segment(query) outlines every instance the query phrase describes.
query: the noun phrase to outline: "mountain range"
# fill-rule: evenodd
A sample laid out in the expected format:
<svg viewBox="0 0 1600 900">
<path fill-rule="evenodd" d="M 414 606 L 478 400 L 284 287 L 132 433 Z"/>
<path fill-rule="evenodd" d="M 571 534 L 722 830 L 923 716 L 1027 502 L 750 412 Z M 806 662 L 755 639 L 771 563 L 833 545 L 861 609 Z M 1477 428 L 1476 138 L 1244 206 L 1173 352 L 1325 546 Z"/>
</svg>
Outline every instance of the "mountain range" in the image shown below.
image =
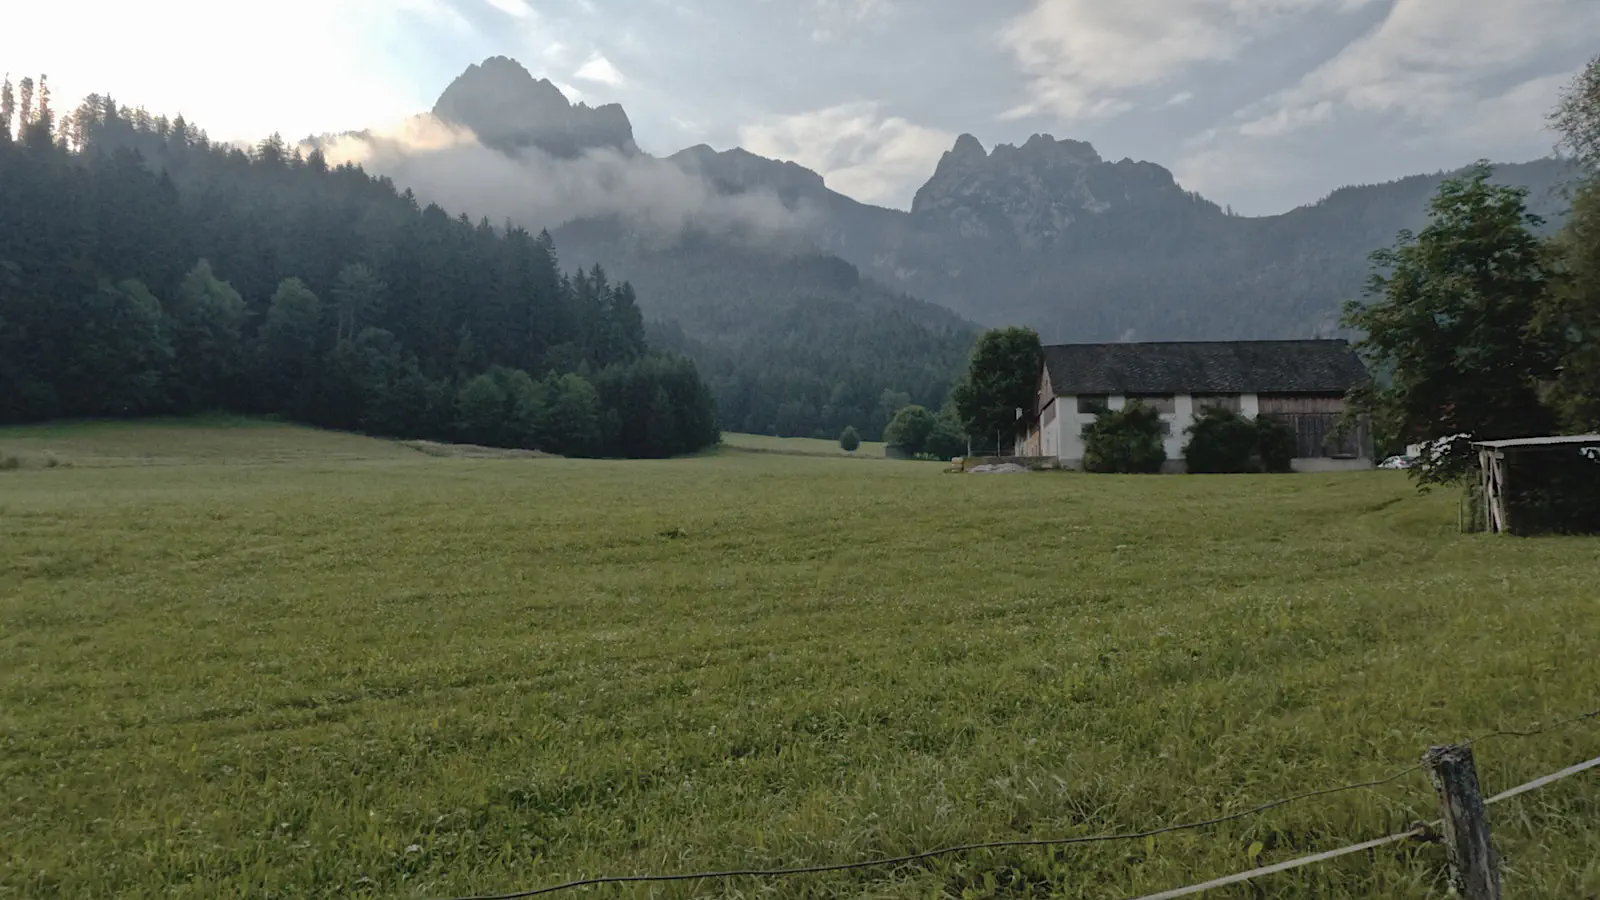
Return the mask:
<svg viewBox="0 0 1600 900">
<path fill-rule="evenodd" d="M 773 403 L 801 402 L 814 412 L 828 405 L 828 368 L 860 355 L 920 353 L 919 359 L 881 361 L 883 388 L 938 403 L 978 326 L 1028 324 L 1048 342 L 1291 338 L 1337 334 L 1341 306 L 1363 292 L 1370 252 L 1425 224 L 1427 200 L 1449 172 L 1341 189 L 1316 203 L 1275 216 L 1241 217 L 1179 184 L 1169 170 L 1153 162 L 1105 159 L 1088 143 L 1043 134 L 987 149 L 971 134 L 960 135 L 905 211 L 866 205 L 830 189 L 821 175 L 794 163 L 767 159 L 743 150 L 694 146 L 660 160 L 640 151 L 623 108 L 570 103 L 556 86 L 503 56 L 466 69 L 442 94 L 427 120 L 471 135 L 483 147 L 535 174 L 540 198 L 558 186 L 565 205 L 520 204 L 511 185 L 490 185 L 496 209 L 527 227 L 550 229 L 565 264 L 598 265 L 634 283 L 658 339 L 695 356 L 712 378 L 729 427 L 784 431 Z M 1530 207 L 1556 223 L 1564 210 L 1565 164 L 1547 159 L 1496 167 L 1496 180 L 1528 187 Z M 757 371 L 785 359 L 819 383 L 800 400 L 783 391 L 753 412 L 730 398 L 762 392 Z M 432 177 L 430 201 L 475 214 L 472 192 L 452 197 L 451 177 Z M 437 162 L 460 169 L 484 167 L 443 158 Z M 599 192 L 606 202 L 571 202 Z M 397 181 L 418 169 L 400 165 Z"/>
<path fill-rule="evenodd" d="M 821 175 L 794 163 L 766 159 L 739 148 L 719 152 L 701 144 L 666 158 L 725 196 L 770 194 L 792 212 L 806 247 L 836 257 L 888 291 L 928 300 L 980 325 L 1027 324 L 1048 340 L 1287 338 L 1331 333 L 1343 302 L 1359 295 L 1368 273 L 1367 253 L 1424 224 L 1427 199 L 1448 173 L 1415 176 L 1390 183 L 1342 188 L 1317 203 L 1274 216 L 1240 217 L 1178 184 L 1170 171 L 1153 162 L 1107 161 L 1088 143 L 1038 133 L 1019 146 L 1001 144 L 987 151 L 975 136 L 963 133 L 941 160 L 906 212 L 866 205 L 829 189 Z M 550 81 L 536 79 L 514 61 L 499 56 L 469 69 L 445 90 L 432 114 L 471 130 L 487 145 L 510 153 L 535 148 L 560 159 L 603 148 L 640 156 L 625 110 L 615 104 L 593 108 L 569 102 Z M 688 312 L 687 329 L 695 333 L 693 281 L 719 278 L 717 271 L 664 273 L 624 216 L 608 223 L 572 222 L 552 230 L 569 258 L 597 261 L 638 281 L 665 318 Z M 1497 166 L 1497 180 L 1530 188 L 1530 206 L 1552 220 L 1560 219 L 1567 168 L 1556 159 Z M 833 290 L 838 281 L 779 278 L 785 288 Z M 797 246 L 789 241 L 775 255 L 792 259 Z M 681 247 L 657 245 L 654 252 L 674 256 Z"/>
</svg>

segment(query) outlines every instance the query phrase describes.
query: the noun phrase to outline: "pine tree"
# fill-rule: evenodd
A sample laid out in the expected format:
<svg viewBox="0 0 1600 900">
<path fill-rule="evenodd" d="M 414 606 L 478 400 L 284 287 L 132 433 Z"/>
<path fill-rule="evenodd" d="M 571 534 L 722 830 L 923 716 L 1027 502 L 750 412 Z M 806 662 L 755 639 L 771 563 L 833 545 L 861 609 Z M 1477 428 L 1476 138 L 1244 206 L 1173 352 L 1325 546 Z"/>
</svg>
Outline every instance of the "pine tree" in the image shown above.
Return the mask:
<svg viewBox="0 0 1600 900">
<path fill-rule="evenodd" d="M 304 418 L 316 387 L 316 371 L 321 361 L 321 308 L 319 298 L 297 277 L 282 281 L 273 296 L 260 333 L 257 360 L 260 374 L 256 380 L 257 389 L 263 392 L 261 401 L 263 409 L 288 411 L 292 416 Z"/>
<path fill-rule="evenodd" d="M 385 287 L 365 264 L 355 263 L 344 267 L 338 274 L 332 293 L 337 313 L 335 341 L 352 340 L 367 320 L 379 310 Z"/>
<path fill-rule="evenodd" d="M 0 83 L 0 143 L 7 143 L 11 141 L 16 110 L 16 99 L 12 83 L 8 72 Z"/>
<path fill-rule="evenodd" d="M 51 93 L 48 85 L 47 76 L 41 75 L 37 84 L 37 90 L 35 123 L 44 127 L 47 132 L 53 128 L 53 112 L 50 105 Z"/>
<path fill-rule="evenodd" d="M 25 134 L 27 128 L 32 122 L 34 95 L 34 80 L 30 77 L 24 77 L 20 82 L 20 99 L 19 116 L 17 124 L 19 134 Z"/>
<path fill-rule="evenodd" d="M 243 366 L 242 332 L 247 313 L 244 301 L 231 285 L 216 278 L 209 262 L 202 258 L 182 281 L 175 297 L 172 310 L 173 342 L 177 357 L 172 392 L 180 411 L 195 412 L 217 409 L 240 408 L 239 380 Z"/>
</svg>

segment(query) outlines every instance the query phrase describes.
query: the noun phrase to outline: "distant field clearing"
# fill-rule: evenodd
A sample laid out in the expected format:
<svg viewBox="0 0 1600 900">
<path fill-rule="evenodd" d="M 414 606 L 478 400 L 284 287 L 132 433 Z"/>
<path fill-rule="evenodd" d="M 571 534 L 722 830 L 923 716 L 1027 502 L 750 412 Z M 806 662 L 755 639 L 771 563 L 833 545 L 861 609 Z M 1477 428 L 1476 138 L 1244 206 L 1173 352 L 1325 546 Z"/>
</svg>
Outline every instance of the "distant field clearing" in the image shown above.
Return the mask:
<svg viewBox="0 0 1600 900">
<path fill-rule="evenodd" d="M 214 422 L 0 429 L 0 453 L 53 453 L 73 466 L 0 471 L 0 897 L 448 897 L 536 887 L 588 875 L 824 864 L 969 842 L 1129 831 L 1218 815 L 1305 790 L 1382 777 L 1415 763 L 1426 746 L 1600 708 L 1600 539 L 1462 536 L 1450 492 L 1418 497 L 1400 472 L 1289 476 L 987 478 L 944 474 L 940 466 L 732 450 L 666 462 L 438 457 L 389 442 L 276 425 Z M 988 851 L 892 868 L 764 882 L 745 879 L 599 889 L 570 897 L 1063 897 L 1120 900 L 1390 833 L 1437 816 L 1431 787 L 1416 773 L 1378 788 L 1322 797 L 1208 829 L 1124 844 Z M 1491 809 L 1509 898 L 1600 896 L 1600 779 L 1587 773 Z M 1442 898 L 1442 847 L 1397 846 L 1267 878 L 1245 898 Z M 1489 793 L 1600 755 L 1600 722 L 1532 738 L 1498 737 L 1474 748 Z"/>
<path fill-rule="evenodd" d="M 783 438 L 761 435 L 724 432 L 722 438 L 723 446 L 739 450 L 800 455 L 837 456 L 885 459 L 885 444 L 881 442 L 862 442 L 858 449 L 851 454 L 844 451 L 837 440 L 827 440 L 808 438 Z"/>
</svg>

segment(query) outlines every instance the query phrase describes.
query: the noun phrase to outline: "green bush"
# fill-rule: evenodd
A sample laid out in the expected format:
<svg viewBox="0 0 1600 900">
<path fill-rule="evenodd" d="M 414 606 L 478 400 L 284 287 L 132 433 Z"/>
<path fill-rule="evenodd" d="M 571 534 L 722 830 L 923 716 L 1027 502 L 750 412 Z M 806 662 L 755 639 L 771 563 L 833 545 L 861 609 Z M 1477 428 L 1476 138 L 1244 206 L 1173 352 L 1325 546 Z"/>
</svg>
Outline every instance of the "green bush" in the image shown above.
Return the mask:
<svg viewBox="0 0 1600 900">
<path fill-rule="evenodd" d="M 1184 450 L 1188 473 L 1243 473 L 1259 471 L 1261 466 L 1257 458 L 1258 448 L 1258 431 L 1255 423 L 1231 410 L 1220 408 L 1209 408 L 1202 411 L 1187 430 L 1190 438 Z"/>
<path fill-rule="evenodd" d="M 1255 426 L 1257 443 L 1256 452 L 1263 470 L 1270 473 L 1286 473 L 1291 471 L 1291 462 L 1295 455 L 1297 447 L 1296 435 L 1284 422 L 1274 416 L 1260 416 L 1256 419 Z"/>
<path fill-rule="evenodd" d="M 919 405 L 910 405 L 899 410 L 885 431 L 885 440 L 889 445 L 900 448 L 906 455 L 914 458 L 925 452 L 928 440 L 937 423 L 935 415 L 927 409 Z"/>
<path fill-rule="evenodd" d="M 1107 410 L 1097 413 L 1095 421 L 1086 429 L 1084 466 L 1087 471 L 1105 473 L 1155 473 L 1160 471 L 1167 458 L 1162 440 L 1160 415 L 1158 411 L 1135 401 L 1120 410 Z"/>
<path fill-rule="evenodd" d="M 943 412 L 937 416 L 934 426 L 930 432 L 924 446 L 924 454 L 943 461 L 948 461 L 953 458 L 965 454 L 967 450 L 967 436 L 960 422 L 953 413 Z"/>
<path fill-rule="evenodd" d="M 852 453 L 859 449 L 861 443 L 861 439 L 857 430 L 852 426 L 847 426 L 840 435 L 839 442 L 841 448 L 846 452 Z"/>
</svg>

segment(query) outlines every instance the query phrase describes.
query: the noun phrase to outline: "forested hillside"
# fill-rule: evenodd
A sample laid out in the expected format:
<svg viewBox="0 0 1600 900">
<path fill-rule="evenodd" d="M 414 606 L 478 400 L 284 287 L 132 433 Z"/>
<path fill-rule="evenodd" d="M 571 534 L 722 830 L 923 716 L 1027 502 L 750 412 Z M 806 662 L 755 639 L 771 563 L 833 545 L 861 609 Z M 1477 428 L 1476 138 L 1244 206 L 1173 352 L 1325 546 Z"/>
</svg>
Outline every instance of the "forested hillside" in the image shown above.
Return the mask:
<svg viewBox="0 0 1600 900">
<path fill-rule="evenodd" d="M 717 441 L 713 400 L 691 361 L 650 351 L 633 288 L 598 269 L 563 275 L 550 236 L 456 217 L 352 166 L 332 167 L 317 152 L 303 158 L 275 137 L 248 152 L 214 143 L 190 123 L 122 109 L 111 98 L 92 96 L 58 124 L 43 80 L 5 86 L 0 111 L 0 422 L 18 422 L 59 417 L 128 416 L 222 410 L 281 415 L 320 425 L 383 434 L 531 447 L 572 455 L 660 456 L 692 451 Z"/>
<path fill-rule="evenodd" d="M 760 170 L 751 196 L 731 197 L 726 158 L 711 154 L 707 171 L 688 171 L 689 157 L 659 160 L 638 151 L 626 113 L 617 105 L 592 108 L 568 102 L 559 89 L 508 58 L 496 57 L 469 68 L 446 88 L 433 110 L 391 135 L 350 134 L 313 143 L 356 158 L 451 209 L 490 210 L 532 229 L 549 227 L 568 264 L 596 265 L 638 286 L 640 307 L 658 338 L 692 357 L 713 388 L 723 426 L 734 430 L 780 435 L 835 438 L 849 425 L 871 441 L 879 438 L 896 402 L 939 407 L 964 365 L 977 328 L 954 313 L 863 278 L 855 265 L 819 249 L 779 192 L 771 196 L 760 179 L 772 165 L 822 181 L 797 166 L 785 167 L 745 154 Z M 413 140 L 414 134 L 449 135 L 447 140 Z"/>
<path fill-rule="evenodd" d="M 766 247 L 688 230 L 667 242 L 630 240 L 626 224 L 613 220 L 575 222 L 555 232 L 568 255 L 583 260 L 605 260 L 610 270 L 637 283 L 663 313 L 653 327 L 657 342 L 691 356 L 712 387 L 724 427 L 732 431 L 832 439 L 849 425 L 876 441 L 898 407 L 913 403 L 938 409 L 962 370 L 976 334 L 974 327 L 944 308 L 895 293 L 861 277 L 853 264 L 818 252 Z"/>
</svg>

